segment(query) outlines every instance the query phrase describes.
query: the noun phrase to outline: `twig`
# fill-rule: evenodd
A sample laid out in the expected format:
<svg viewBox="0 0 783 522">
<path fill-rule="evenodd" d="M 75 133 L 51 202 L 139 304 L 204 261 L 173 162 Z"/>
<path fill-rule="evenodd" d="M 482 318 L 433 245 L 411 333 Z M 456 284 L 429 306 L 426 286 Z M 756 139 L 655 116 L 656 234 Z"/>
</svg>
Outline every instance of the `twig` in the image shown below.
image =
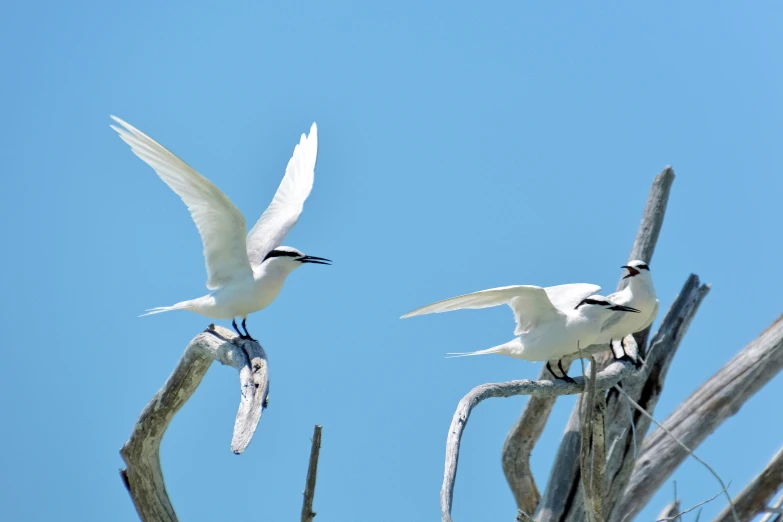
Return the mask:
<svg viewBox="0 0 783 522">
<path fill-rule="evenodd" d="M 603 522 L 603 488 L 605 459 L 604 420 L 605 396 L 603 392 L 598 394 L 596 390 L 595 381 L 597 364 L 591 357 L 590 370 L 591 375 L 581 402 L 585 402 L 585 396 L 587 396 L 585 410 L 582 418 L 580 464 L 585 513 L 588 522 Z"/>
<path fill-rule="evenodd" d="M 626 397 L 626 398 L 638 411 L 661 429 L 665 431 L 672 439 L 698 462 L 702 464 L 718 481 L 723 489 L 720 494 L 725 493 L 727 499 L 731 508 L 735 522 L 740 522 L 735 509 L 733 501 L 727 491 L 728 486 L 724 484 L 721 478 L 714 470 L 711 466 L 701 459 L 691 450 L 684 444 L 669 430 L 656 420 L 643 408 L 639 405 L 619 386 L 615 386 L 615 389 Z"/>
<path fill-rule="evenodd" d="M 499 383 L 484 384 L 476 387 L 463 397 L 454 413 L 447 438 L 444 479 L 441 491 L 441 509 L 443 522 L 452 522 L 451 511 L 461 438 L 472 409 L 485 399 L 496 397 L 509 397 L 521 395 L 530 395 L 536 397 L 552 397 L 582 393 L 585 389 L 585 381 L 583 377 L 576 377 L 574 383 L 559 381 L 540 381 L 522 380 Z M 633 364 L 626 361 L 615 361 L 597 375 L 596 386 L 598 390 L 606 390 L 633 373 Z"/>
<path fill-rule="evenodd" d="M 655 522 L 663 522 L 672 521 L 681 518 L 681 516 L 694 510 L 715 499 L 726 492 L 726 488 L 716 494 L 712 497 L 697 504 L 685 510 L 679 512 L 673 515 L 664 517 L 659 517 Z M 680 501 L 676 501 L 678 506 Z"/>
<path fill-rule="evenodd" d="M 177 518 L 167 494 L 159 459 L 160 443 L 171 420 L 197 388 L 213 361 L 239 369 L 241 397 L 232 440 L 232 452 L 241 453 L 250 441 L 260 418 L 268 392 L 268 368 L 264 351 L 258 343 L 248 340 L 240 340 L 232 331 L 212 325 L 208 329 L 194 338 L 188 345 L 173 372 L 142 412 L 129 438 L 120 451 L 122 457 L 127 465 L 127 470 L 121 470 L 121 477 L 133 501 L 140 518 L 145 522 L 176 522 Z"/>
<path fill-rule="evenodd" d="M 316 425 L 314 430 L 305 488 L 301 518 L 301 522 L 312 522 L 316 514 L 313 510 L 313 505 L 316 482 L 317 474 L 318 460 L 320 451 L 322 426 Z"/>
</svg>

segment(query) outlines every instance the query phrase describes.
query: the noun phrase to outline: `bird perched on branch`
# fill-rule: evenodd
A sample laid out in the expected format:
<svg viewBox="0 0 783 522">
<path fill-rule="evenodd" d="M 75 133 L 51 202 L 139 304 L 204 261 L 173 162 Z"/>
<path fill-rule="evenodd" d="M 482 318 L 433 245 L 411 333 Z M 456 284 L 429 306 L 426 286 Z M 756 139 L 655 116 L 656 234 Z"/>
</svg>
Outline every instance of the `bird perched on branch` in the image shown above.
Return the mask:
<svg viewBox="0 0 783 522">
<path fill-rule="evenodd" d="M 201 236 L 208 278 L 206 285 L 210 291 L 207 295 L 168 306 L 149 309 L 142 316 L 177 310 L 185 310 L 216 319 L 231 320 L 234 328 L 242 338 L 252 339 L 247 329 L 246 322 L 248 314 L 265 308 L 276 298 L 289 274 L 303 264 L 331 264 L 329 259 L 306 255 L 292 247 L 280 246 L 286 235 L 296 223 L 312 188 L 317 154 L 317 126 L 313 123 L 308 136 L 302 135 L 286 168 L 285 174 L 271 203 L 247 235 L 245 219 L 228 198 L 212 183 L 150 137 L 117 117 L 111 116 L 122 128 L 111 125 L 137 156 L 153 168 L 158 175 L 186 204 Z M 236 317 L 242 318 L 243 333 L 237 326 Z"/>
<path fill-rule="evenodd" d="M 620 291 L 609 295 L 608 299 L 617 304 L 633 307 L 640 310 L 640 314 L 616 314 L 611 316 L 604 322 L 599 335 L 594 344 L 612 343 L 614 339 L 623 339 L 626 335 L 639 332 L 651 325 L 657 314 L 659 306 L 649 266 L 646 262 L 639 260 L 634 260 L 621 267 L 629 272 L 622 278 L 629 283 Z M 630 359 L 622 342 L 623 358 Z"/>
<path fill-rule="evenodd" d="M 602 325 L 612 317 L 639 313 L 638 309 L 613 302 L 609 298 L 594 294 L 601 289 L 596 285 L 580 283 L 543 288 L 536 286 L 520 285 L 490 289 L 448 299 L 417 309 L 402 316 L 404 318 L 420 315 L 466 309 L 486 308 L 505 304 L 512 308 L 517 326 L 514 333 L 517 337 L 511 341 L 495 347 L 470 353 L 450 354 L 457 357 L 490 354 L 500 354 L 531 361 L 547 361 L 547 369 L 556 377 L 548 361 L 557 359 L 559 368 L 563 373 L 562 379 L 573 381 L 563 369 L 559 358 L 574 352 L 579 346 L 586 347 L 594 342 L 601 332 Z"/>
</svg>

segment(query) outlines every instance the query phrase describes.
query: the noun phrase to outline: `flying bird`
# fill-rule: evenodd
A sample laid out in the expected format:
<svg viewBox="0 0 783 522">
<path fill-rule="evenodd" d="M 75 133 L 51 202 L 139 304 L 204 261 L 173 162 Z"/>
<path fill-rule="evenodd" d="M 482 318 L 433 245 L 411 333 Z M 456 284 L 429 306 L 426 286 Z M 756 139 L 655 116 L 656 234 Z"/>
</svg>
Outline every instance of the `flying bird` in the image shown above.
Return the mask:
<svg viewBox="0 0 783 522">
<path fill-rule="evenodd" d="M 448 299 L 417 309 L 402 316 L 404 318 L 432 313 L 438 313 L 462 309 L 471 309 L 491 307 L 506 304 L 512 309 L 516 320 L 515 339 L 493 348 L 467 353 L 449 354 L 455 356 L 469 356 L 489 354 L 500 354 L 530 361 L 547 361 L 546 365 L 551 374 L 557 376 L 552 370 L 549 361 L 556 359 L 565 380 L 572 381 L 563 369 L 559 358 L 574 352 L 577 347 L 593 344 L 606 320 L 615 315 L 624 315 L 628 312 L 639 313 L 638 309 L 616 303 L 595 293 L 601 289 L 597 285 L 578 283 L 545 288 L 526 285 L 509 286 L 485 290 Z"/>
<path fill-rule="evenodd" d="M 148 309 L 143 316 L 175 310 L 185 310 L 218 320 L 231 320 L 234 328 L 241 338 L 252 339 L 246 325 L 247 315 L 268 306 L 278 295 L 288 275 L 302 264 L 332 264 L 328 259 L 304 254 L 296 248 L 280 246 L 286 235 L 297 222 L 313 184 L 318 145 L 316 123 L 312 124 L 308 136 L 302 135 L 286 168 L 285 174 L 270 204 L 247 235 L 245 219 L 236 207 L 215 185 L 150 137 L 117 117 L 110 117 L 122 127 L 110 125 L 131 148 L 132 152 L 153 168 L 158 175 L 186 204 L 202 239 L 207 275 L 206 287 L 210 292 L 204 296 L 163 307 Z M 244 333 L 237 327 L 236 318 L 241 318 Z"/>
<path fill-rule="evenodd" d="M 645 329 L 653 322 L 657 314 L 659 306 L 649 266 L 646 262 L 639 260 L 634 260 L 622 267 L 629 272 L 622 278 L 629 283 L 620 291 L 609 295 L 608 299 L 615 303 L 640 309 L 640 314 L 616 314 L 609 317 L 601 327 L 601 332 L 594 344 L 612 343 L 614 339 L 623 339 L 626 335 L 636 333 Z M 630 358 L 625 351 L 623 342 L 620 343 L 623 348 L 623 358 Z"/>
</svg>

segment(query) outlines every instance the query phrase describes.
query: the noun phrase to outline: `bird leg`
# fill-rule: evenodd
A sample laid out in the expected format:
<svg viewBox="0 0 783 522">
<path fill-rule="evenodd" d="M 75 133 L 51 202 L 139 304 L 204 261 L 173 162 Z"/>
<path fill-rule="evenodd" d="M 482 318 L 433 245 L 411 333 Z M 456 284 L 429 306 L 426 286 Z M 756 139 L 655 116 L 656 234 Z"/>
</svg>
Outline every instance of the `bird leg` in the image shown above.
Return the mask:
<svg viewBox="0 0 783 522">
<path fill-rule="evenodd" d="M 567 382 L 574 383 L 575 385 L 576 381 L 574 379 L 567 375 L 567 373 L 563 368 L 562 363 L 562 359 L 558 360 L 558 367 L 563 374 L 563 376 L 558 378 L 564 380 Z"/>
<path fill-rule="evenodd" d="M 625 339 L 624 337 L 620 339 L 620 347 L 621 345 L 623 355 L 620 357 L 617 356 L 615 352 L 612 344 L 613 340 L 610 341 L 610 348 L 615 359 L 618 360 L 625 360 L 631 362 L 637 369 L 640 365 L 640 360 L 634 360 L 626 351 Z"/>
<path fill-rule="evenodd" d="M 244 336 L 237 326 L 235 319 L 232 319 L 232 325 L 234 329 L 240 337 L 240 338 L 244 338 Z"/>
<path fill-rule="evenodd" d="M 246 324 L 246 319 L 245 317 L 242 321 L 242 327 L 244 328 L 245 332 L 245 338 L 246 338 L 255 342 L 257 342 L 257 340 L 253 338 L 252 338 L 247 329 Z"/>
</svg>

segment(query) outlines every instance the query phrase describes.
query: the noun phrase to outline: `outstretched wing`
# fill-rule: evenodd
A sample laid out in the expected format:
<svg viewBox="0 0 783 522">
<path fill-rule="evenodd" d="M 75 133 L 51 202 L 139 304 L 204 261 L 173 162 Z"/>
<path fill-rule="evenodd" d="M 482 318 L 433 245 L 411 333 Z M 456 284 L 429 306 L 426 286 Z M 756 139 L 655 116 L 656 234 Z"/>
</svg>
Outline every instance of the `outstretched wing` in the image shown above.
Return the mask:
<svg viewBox="0 0 783 522">
<path fill-rule="evenodd" d="M 261 264 L 266 254 L 280 245 L 287 234 L 296 223 L 302 211 L 304 203 L 312 190 L 318 145 L 317 130 L 316 124 L 312 123 L 309 136 L 301 135 L 300 142 L 296 145 L 292 156 L 288 163 L 285 174 L 271 203 L 248 234 L 247 239 L 247 252 L 251 265 L 255 268 Z"/>
<path fill-rule="evenodd" d="M 541 287 L 528 285 L 516 285 L 485 290 L 448 299 L 417 309 L 402 316 L 401 319 L 419 315 L 452 311 L 462 309 L 474 309 L 490 307 L 506 304 L 510 307 L 514 313 L 517 324 L 515 335 L 519 335 L 537 324 L 551 320 L 562 313 L 554 307 L 545 290 Z"/>
<path fill-rule="evenodd" d="M 132 152 L 153 168 L 158 175 L 186 204 L 201 236 L 207 272 L 207 289 L 215 289 L 232 281 L 252 275 L 246 248 L 245 239 L 246 224 L 242 215 L 229 199 L 213 184 L 164 147 L 142 132 L 115 116 L 110 117 L 123 127 L 111 126 L 127 144 L 131 146 Z"/>
<path fill-rule="evenodd" d="M 576 283 L 574 284 L 568 284 L 546 287 L 545 290 L 553 306 L 562 311 L 572 310 L 584 299 L 592 295 L 598 294 L 601 288 L 597 285 L 584 283 Z"/>
</svg>

